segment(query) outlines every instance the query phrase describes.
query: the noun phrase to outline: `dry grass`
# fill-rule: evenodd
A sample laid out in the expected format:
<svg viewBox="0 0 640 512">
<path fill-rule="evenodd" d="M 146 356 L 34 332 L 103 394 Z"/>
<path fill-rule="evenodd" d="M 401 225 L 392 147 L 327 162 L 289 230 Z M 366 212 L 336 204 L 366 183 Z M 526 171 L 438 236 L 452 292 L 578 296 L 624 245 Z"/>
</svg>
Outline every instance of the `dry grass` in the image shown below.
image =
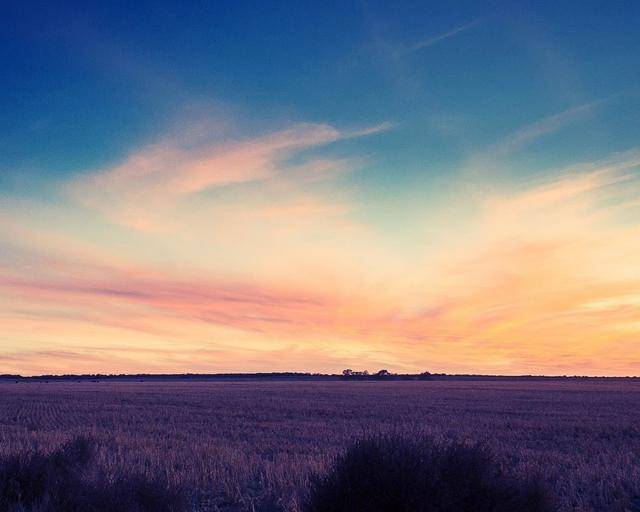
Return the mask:
<svg viewBox="0 0 640 512">
<path fill-rule="evenodd" d="M 191 490 L 203 510 L 278 510 L 297 512 L 311 473 L 324 470 L 336 454 L 361 434 L 382 432 L 423 433 L 437 440 L 456 438 L 465 441 L 485 441 L 515 476 L 541 473 L 559 501 L 561 511 L 624 511 L 640 493 L 640 384 L 632 382 L 431 382 L 162 382 L 132 383 L 118 382 L 0 383 L 0 455 L 34 452 L 50 452 L 80 434 L 98 440 L 97 463 L 101 472 L 115 479 L 123 472 L 166 478 L 172 484 Z"/>
</svg>

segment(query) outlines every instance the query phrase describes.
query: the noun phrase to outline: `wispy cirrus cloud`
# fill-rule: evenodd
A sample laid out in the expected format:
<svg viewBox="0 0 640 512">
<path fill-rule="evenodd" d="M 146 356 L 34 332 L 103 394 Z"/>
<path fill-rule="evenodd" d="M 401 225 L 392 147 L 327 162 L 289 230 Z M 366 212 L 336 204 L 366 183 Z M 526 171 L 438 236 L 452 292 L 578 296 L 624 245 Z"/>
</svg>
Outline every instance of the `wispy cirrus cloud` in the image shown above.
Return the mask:
<svg viewBox="0 0 640 512">
<path fill-rule="evenodd" d="M 467 177 L 476 178 L 476 185 L 480 186 L 477 180 L 487 181 L 491 175 L 495 175 L 502 169 L 509 169 L 507 163 L 513 156 L 542 139 L 557 133 L 570 126 L 582 121 L 595 114 L 609 100 L 605 98 L 584 103 L 531 122 L 504 136 L 498 141 L 472 153 L 468 158 L 464 169 Z"/>
<path fill-rule="evenodd" d="M 222 142 L 200 142 L 195 144 L 191 141 L 169 139 L 148 146 L 131 154 L 121 163 L 111 168 L 81 176 L 67 187 L 68 193 L 77 201 L 89 208 L 99 210 L 112 220 L 142 230 L 154 228 L 154 214 L 166 210 L 188 196 L 226 186 L 262 182 L 274 179 L 289 169 L 306 170 L 315 169 L 312 177 L 317 177 L 322 170 L 343 169 L 347 161 L 322 158 L 311 159 L 303 166 L 293 166 L 288 161 L 298 153 L 341 140 L 377 134 L 393 127 L 392 123 L 382 123 L 360 129 L 341 131 L 332 126 L 320 124 L 299 124 L 283 130 L 243 140 L 229 140 Z"/>
<path fill-rule="evenodd" d="M 497 158 L 508 156 L 526 145 L 535 141 L 540 138 L 558 131 L 576 122 L 593 113 L 607 101 L 605 100 L 598 100 L 581 104 L 558 113 L 549 116 L 529 124 L 519 129 L 504 140 L 490 148 L 488 152 L 492 157 Z"/>
<path fill-rule="evenodd" d="M 471 21 L 453 28 L 441 34 L 429 37 L 409 45 L 403 48 L 398 49 L 394 54 L 395 57 L 401 57 L 424 49 L 434 45 L 440 42 L 470 30 L 478 26 L 484 22 L 484 18 L 478 18 Z"/>
</svg>

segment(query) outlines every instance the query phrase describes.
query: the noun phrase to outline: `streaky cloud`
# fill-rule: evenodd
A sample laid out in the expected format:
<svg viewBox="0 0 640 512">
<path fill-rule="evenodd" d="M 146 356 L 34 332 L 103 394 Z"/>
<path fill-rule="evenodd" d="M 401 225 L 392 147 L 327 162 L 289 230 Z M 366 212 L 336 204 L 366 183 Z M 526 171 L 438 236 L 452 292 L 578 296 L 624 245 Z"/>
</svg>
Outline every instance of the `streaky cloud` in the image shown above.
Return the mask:
<svg viewBox="0 0 640 512">
<path fill-rule="evenodd" d="M 490 153 L 497 158 L 506 156 L 513 153 L 526 145 L 540 138 L 558 131 L 592 113 L 606 102 L 606 99 L 600 99 L 576 106 L 534 122 L 521 128 L 491 149 Z"/>
<path fill-rule="evenodd" d="M 343 136 L 342 138 L 346 139 L 363 137 L 373 135 L 391 130 L 397 127 L 397 123 L 388 121 L 373 125 L 369 126 L 359 129 L 344 132 Z"/>
<path fill-rule="evenodd" d="M 487 173 L 491 174 L 513 155 L 542 138 L 558 132 L 567 127 L 580 121 L 593 114 L 600 108 L 607 103 L 608 97 L 580 104 L 532 122 L 521 127 L 494 143 L 480 150 L 473 152 L 467 160 L 465 168 L 467 176 L 477 175 L 484 180 L 488 178 Z"/>
<path fill-rule="evenodd" d="M 141 230 L 154 230 L 157 226 L 155 214 L 172 207 L 185 198 L 202 192 L 233 185 L 250 184 L 276 179 L 293 166 L 287 161 L 300 152 L 342 140 L 373 135 L 392 128 L 393 124 L 386 122 L 359 129 L 342 131 L 325 124 L 300 123 L 286 129 L 243 140 L 232 140 L 221 143 L 182 144 L 177 140 L 166 140 L 150 145 L 132 153 L 121 163 L 111 168 L 87 175 L 83 174 L 65 188 L 73 199 L 88 208 L 100 211 L 113 221 Z M 329 158 L 316 158 L 317 167 L 327 167 L 343 168 L 345 159 L 337 160 L 332 164 Z M 313 165 L 313 160 L 302 166 L 310 169 Z"/>
<path fill-rule="evenodd" d="M 472 29 L 484 22 L 484 18 L 478 18 L 456 27 L 444 33 L 434 36 L 425 39 L 399 50 L 395 52 L 394 56 L 401 57 L 432 46 L 442 41 Z"/>
</svg>

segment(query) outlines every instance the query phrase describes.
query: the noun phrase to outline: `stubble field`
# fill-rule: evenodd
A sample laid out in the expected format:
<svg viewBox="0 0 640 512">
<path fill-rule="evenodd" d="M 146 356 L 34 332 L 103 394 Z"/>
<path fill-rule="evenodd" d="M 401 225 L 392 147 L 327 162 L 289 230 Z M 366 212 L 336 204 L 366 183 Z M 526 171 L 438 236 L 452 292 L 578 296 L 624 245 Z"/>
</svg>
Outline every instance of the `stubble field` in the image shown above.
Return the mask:
<svg viewBox="0 0 640 512">
<path fill-rule="evenodd" d="M 552 381 L 300 382 L 244 382 L 0 382 L 0 456 L 18 453 L 51 451 L 79 435 L 95 438 L 99 447 L 95 463 L 106 476 L 132 472 L 154 477 L 160 474 L 174 484 L 188 490 L 201 510 L 240 511 L 268 510 L 297 511 L 311 474 L 325 469 L 335 455 L 356 438 L 372 433 L 391 432 L 412 436 L 420 433 L 443 439 L 486 442 L 514 474 L 540 474 L 555 495 L 561 511 L 626 511 L 640 494 L 640 383 L 631 381 Z"/>
</svg>

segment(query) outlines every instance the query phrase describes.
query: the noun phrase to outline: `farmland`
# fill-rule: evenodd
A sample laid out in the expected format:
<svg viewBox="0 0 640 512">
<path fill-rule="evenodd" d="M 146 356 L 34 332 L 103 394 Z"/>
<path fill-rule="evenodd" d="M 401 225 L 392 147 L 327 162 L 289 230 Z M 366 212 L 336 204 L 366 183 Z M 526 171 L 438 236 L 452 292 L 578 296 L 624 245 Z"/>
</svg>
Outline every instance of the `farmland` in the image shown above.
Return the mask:
<svg viewBox="0 0 640 512">
<path fill-rule="evenodd" d="M 276 382 L 260 381 L 238 382 L 0 382 L 0 455 L 52 450 L 79 435 L 94 438 L 99 446 L 95 464 L 108 475 L 129 472 L 165 476 L 173 484 L 189 490 L 203 510 L 239 511 L 264 510 L 297 511 L 311 474 L 325 469 L 332 459 L 354 439 L 368 433 L 393 432 L 410 436 L 421 433 L 440 439 L 486 442 L 513 474 L 539 474 L 557 498 L 560 511 L 626 511 L 640 494 L 640 382 L 619 380 L 555 381 L 451 381 L 413 382 Z"/>
</svg>

